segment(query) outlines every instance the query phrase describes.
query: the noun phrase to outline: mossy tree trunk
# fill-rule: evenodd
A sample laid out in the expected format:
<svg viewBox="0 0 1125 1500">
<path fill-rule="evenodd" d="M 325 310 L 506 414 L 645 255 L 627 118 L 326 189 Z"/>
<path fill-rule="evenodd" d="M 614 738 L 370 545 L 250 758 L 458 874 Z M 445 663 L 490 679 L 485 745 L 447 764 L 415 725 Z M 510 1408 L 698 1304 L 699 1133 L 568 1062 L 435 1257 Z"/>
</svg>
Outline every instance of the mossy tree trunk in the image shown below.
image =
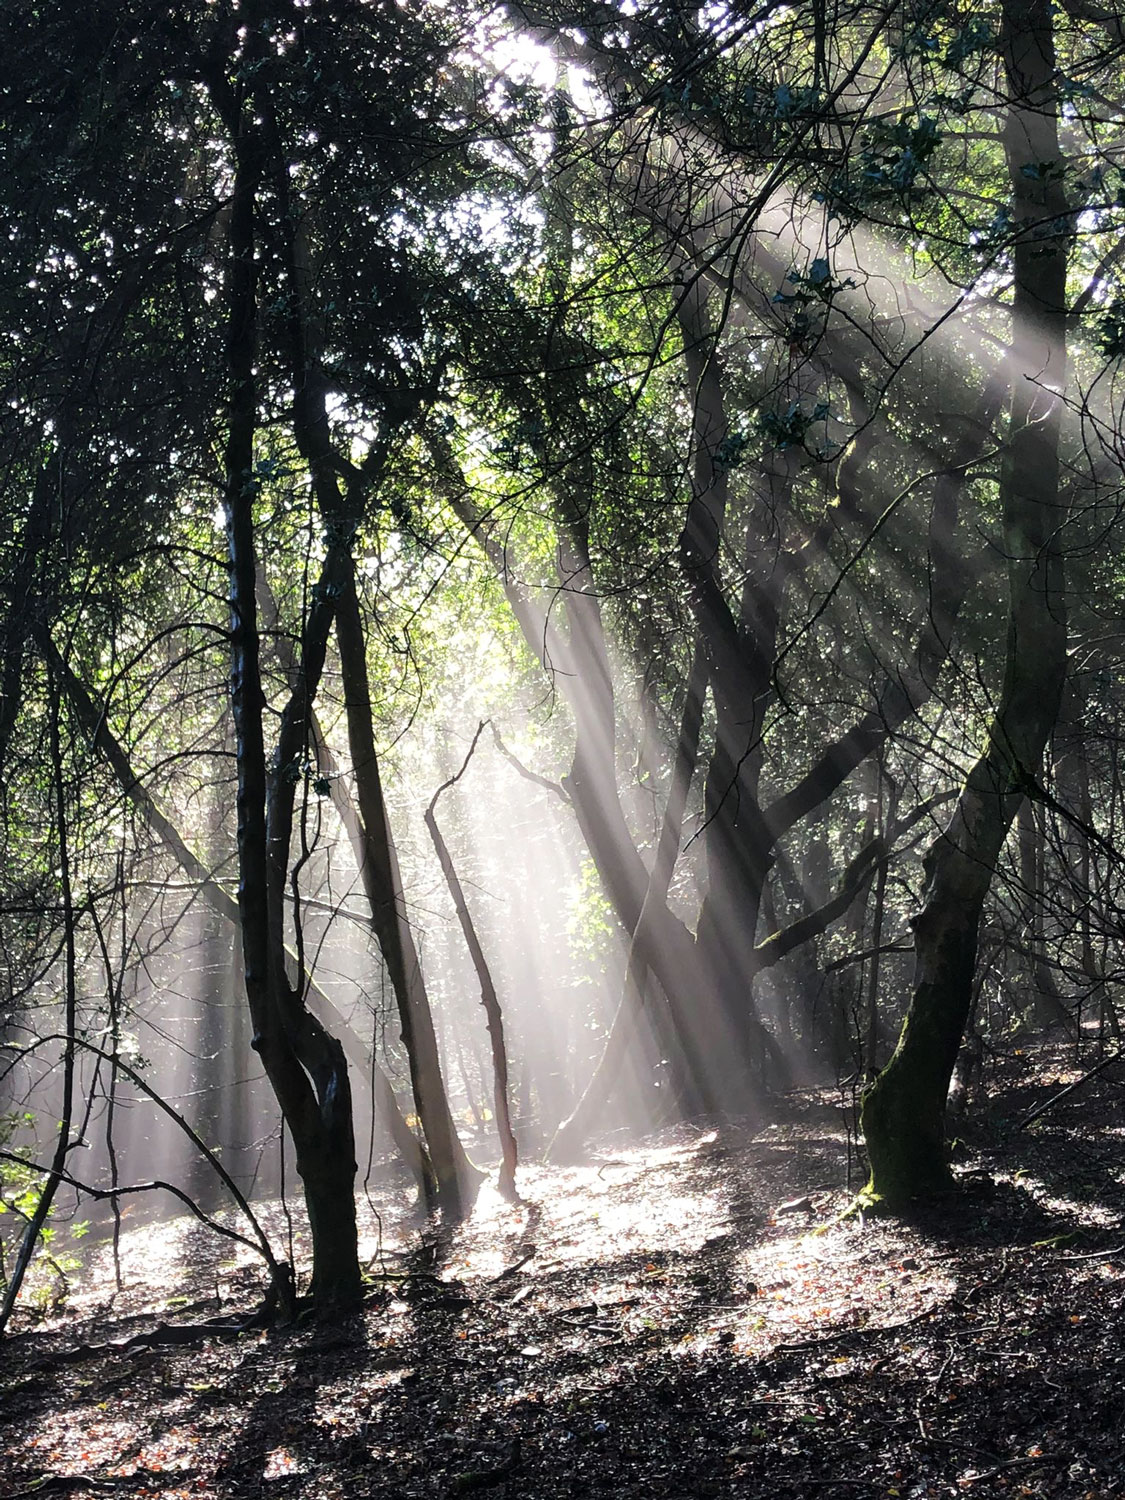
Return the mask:
<svg viewBox="0 0 1125 1500">
<path fill-rule="evenodd" d="M 1005 668 L 1000 697 L 984 751 L 969 773 L 950 824 L 929 850 L 924 863 L 927 884 L 923 907 L 915 919 L 915 975 L 911 1002 L 895 1054 L 865 1097 L 861 1116 L 872 1170 L 864 1197 L 893 1209 L 950 1183 L 944 1137 L 944 1103 L 971 1003 L 980 919 L 999 853 L 1024 796 L 1035 787 L 1042 755 L 1058 713 L 1065 675 L 1066 643 L 1063 555 L 1059 532 L 1066 515 L 1059 494 L 1059 423 L 1066 362 L 1065 320 L 1066 254 L 1071 222 L 1061 187 L 1053 33 L 1049 0 L 1004 0 L 1002 46 L 1010 102 L 1004 142 L 1012 190 L 1014 230 L 1013 357 L 1008 446 L 1000 478 L 1009 597 Z"/>
</svg>

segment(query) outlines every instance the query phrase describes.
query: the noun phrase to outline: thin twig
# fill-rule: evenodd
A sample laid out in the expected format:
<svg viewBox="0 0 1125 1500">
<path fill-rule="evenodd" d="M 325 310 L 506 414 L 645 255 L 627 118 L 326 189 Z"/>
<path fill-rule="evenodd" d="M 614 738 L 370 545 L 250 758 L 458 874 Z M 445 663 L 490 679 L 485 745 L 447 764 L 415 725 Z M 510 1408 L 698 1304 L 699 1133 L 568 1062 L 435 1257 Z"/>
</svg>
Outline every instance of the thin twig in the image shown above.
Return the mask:
<svg viewBox="0 0 1125 1500">
<path fill-rule="evenodd" d="M 1059 1464 L 1067 1461 L 1063 1455 L 1045 1455 L 1021 1457 L 1004 1461 L 987 1470 L 969 1475 L 960 1481 L 964 1487 L 992 1478 L 1012 1469 Z"/>
<path fill-rule="evenodd" d="M 1105 1058 L 1081 1077 L 1061 1090 L 1045 1102 L 1032 1110 L 1021 1119 L 1014 1128 L 1017 1133 L 1045 1113 L 1070 1094 L 1121 1059 L 1122 1053 L 1119 1051 Z"/>
<path fill-rule="evenodd" d="M 495 724 L 489 721 L 494 742 L 499 752 L 523 778 L 552 792 L 564 802 L 568 800 L 563 786 L 558 782 L 542 776 L 525 766 L 503 741 Z"/>
</svg>

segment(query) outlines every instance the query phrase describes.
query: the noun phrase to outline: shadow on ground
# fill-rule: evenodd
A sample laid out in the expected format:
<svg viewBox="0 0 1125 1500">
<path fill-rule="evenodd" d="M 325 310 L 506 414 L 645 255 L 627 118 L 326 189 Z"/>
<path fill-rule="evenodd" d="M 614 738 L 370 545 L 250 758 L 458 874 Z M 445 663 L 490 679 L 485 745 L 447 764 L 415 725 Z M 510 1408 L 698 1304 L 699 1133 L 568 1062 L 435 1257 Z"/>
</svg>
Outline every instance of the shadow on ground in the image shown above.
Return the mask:
<svg viewBox="0 0 1125 1500">
<path fill-rule="evenodd" d="M 101 1492 L 176 1500 L 317 1500 L 480 1495 L 501 1497 L 778 1497 L 1021 1495 L 1097 1497 L 1125 1494 L 1125 1157 L 1113 1078 L 1094 1080 L 1024 1129 L 1018 1122 L 1060 1087 L 1051 1072 L 1017 1079 L 968 1121 L 963 1190 L 926 1206 L 910 1223 L 832 1221 L 846 1203 L 847 1139 L 838 1113 L 826 1101 L 804 1100 L 781 1125 L 752 1136 L 735 1122 L 704 1130 L 687 1126 L 642 1143 L 619 1145 L 582 1169 L 525 1171 L 522 1206 L 485 1197 L 473 1221 L 456 1234 L 418 1238 L 363 1315 L 337 1328 L 284 1329 L 190 1348 L 95 1352 L 63 1363 L 79 1336 L 64 1327 L 9 1343 L 5 1349 L 4 1496 Z M 96 1330 L 101 1343 L 131 1331 L 106 1324 Z"/>
</svg>

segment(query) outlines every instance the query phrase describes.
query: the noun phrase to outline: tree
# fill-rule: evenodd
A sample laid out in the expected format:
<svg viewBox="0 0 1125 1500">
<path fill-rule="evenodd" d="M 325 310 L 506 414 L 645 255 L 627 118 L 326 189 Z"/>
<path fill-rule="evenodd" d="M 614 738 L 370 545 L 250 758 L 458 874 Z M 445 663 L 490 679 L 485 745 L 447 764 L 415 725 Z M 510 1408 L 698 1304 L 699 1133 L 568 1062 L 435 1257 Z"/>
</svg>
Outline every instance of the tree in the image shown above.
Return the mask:
<svg viewBox="0 0 1125 1500">
<path fill-rule="evenodd" d="M 708 666 L 717 740 L 707 762 L 704 829 L 709 884 L 694 936 L 663 908 L 661 937 L 651 941 L 651 964 L 687 1038 L 693 1029 L 710 1064 L 712 1101 L 745 1105 L 752 1070 L 781 1065 L 770 1032 L 754 1019 L 754 975 L 791 947 L 788 937 L 761 944 L 760 917 L 776 850 L 837 793 L 853 770 L 917 715 L 932 693 L 973 575 L 959 554 L 960 511 L 972 466 L 987 445 L 987 430 L 968 428 L 952 463 L 934 447 L 934 472 L 916 476 L 898 496 L 888 491 L 889 465 L 872 468 L 878 432 L 867 397 L 873 380 L 896 378 L 890 351 L 873 377 L 856 326 L 876 313 L 860 296 L 849 327 L 851 277 L 823 257 L 787 264 L 756 231 L 758 218 L 772 233 L 779 211 L 770 198 L 783 181 L 788 215 L 813 170 L 821 183 L 847 154 L 843 140 L 809 155 L 810 110 L 776 106 L 777 135 L 763 185 L 747 144 L 722 131 L 721 107 L 731 86 L 698 38 L 623 19 L 631 44 L 627 58 L 606 21 L 583 14 L 584 43 L 552 32 L 575 62 L 591 68 L 619 107 L 597 140 L 595 192 L 635 237 L 625 258 L 615 249 L 594 262 L 589 284 L 605 285 L 610 255 L 626 305 L 632 277 L 663 275 L 664 315 L 646 348 L 651 365 L 672 359 L 667 329 L 678 322 L 691 402 L 692 493 L 680 529 L 655 541 L 678 567 L 661 581 L 685 600 Z M 628 566 L 615 578 L 605 560 L 611 546 L 635 559 L 646 542 L 626 485 L 569 480 L 584 498 L 578 526 L 564 501 L 558 505 L 558 605 L 571 626 L 565 639 L 525 589 L 506 585 L 526 640 L 557 673 L 577 725 L 575 764 L 564 784 L 626 932 L 634 931 L 648 883 L 615 791 L 613 704 L 602 618 L 588 596 L 631 589 Z M 891 516 L 928 480 L 934 481 L 928 599 L 908 599 L 905 612 L 918 639 L 908 664 L 871 662 L 874 704 L 846 728 L 808 712 L 807 769 L 787 784 L 775 774 L 784 717 L 792 713 L 806 654 L 800 650 L 842 586 Z M 566 346 L 559 310 L 540 347 L 593 385 L 611 316 L 582 314 Z M 557 438 L 561 407 L 556 400 L 542 449 L 528 464 L 559 491 L 561 474 L 588 472 L 591 428 L 572 415 L 570 444 Z M 720 346 L 740 319 L 760 319 L 788 351 L 753 376 L 725 368 Z M 494 507 L 469 506 L 462 481 L 456 503 L 503 578 L 520 569 L 493 539 L 510 524 Z M 636 444 L 624 461 L 638 473 L 659 473 L 660 460 L 620 413 L 613 426 Z M 816 587 L 828 587 L 828 603 L 784 645 L 785 620 Z M 843 911 L 836 896 L 800 916 L 806 941 Z M 849 53 L 839 88 L 848 89 L 879 37 L 858 27 L 860 63 Z M 654 82 L 677 71 L 691 80 L 680 98 Z M 891 594 L 869 607 L 891 619 L 902 603 Z M 832 398 L 849 402 L 853 440 Z M 667 425 L 667 393 L 651 378 L 644 392 L 658 391 Z M 795 11 L 784 27 L 800 33 L 808 17 Z M 859 888 L 845 878 L 838 894 L 850 900 Z M 760 50 L 771 59 L 777 38 L 767 38 Z M 570 285 L 570 306 L 589 305 Z M 784 687 L 777 668 L 781 654 L 788 657 Z M 758 407 L 756 434 L 743 414 Z M 727 58 L 742 63 L 737 37 Z M 801 229 L 787 236 L 803 249 Z"/>
<path fill-rule="evenodd" d="M 944 1144 L 944 1104 L 969 1010 L 982 908 L 1001 848 L 1019 807 L 1040 783 L 1042 757 L 1059 711 L 1066 673 L 1067 631 L 1063 549 L 1069 497 L 1060 488 L 1060 426 L 1066 375 L 1067 253 L 1074 215 L 1064 196 L 1059 142 L 1057 65 L 1051 12 L 1047 3 L 1016 7 L 1010 0 L 1003 7 L 1002 53 L 1009 98 L 1004 144 L 1013 204 L 1012 388 L 1008 439 L 1000 485 L 1009 580 L 1009 608 L 1004 677 L 986 749 L 968 774 L 951 823 L 926 854 L 926 901 L 915 919 L 915 975 L 912 1000 L 895 1054 L 865 1096 L 862 1120 L 872 1167 L 864 1198 L 897 1206 L 950 1180 Z"/>
<path fill-rule="evenodd" d="M 128 518 L 97 511 L 124 453 L 137 455 L 137 502 L 150 505 L 155 559 L 142 605 L 159 607 L 160 566 L 187 540 L 172 520 L 196 478 L 149 489 L 173 440 L 186 472 L 218 481 L 228 521 L 233 724 L 238 770 L 239 905 L 246 989 L 259 1052 L 296 1146 L 314 1241 L 313 1295 L 328 1310 L 353 1305 L 360 1295 L 352 1185 L 355 1167 L 349 1084 L 342 1046 L 307 1007 L 300 918 L 286 910 L 304 856 L 292 856 L 298 793 L 314 780 L 313 715 L 357 529 L 368 512 L 393 426 L 424 394 L 402 389 L 401 339 L 414 340 L 422 360 L 422 324 L 391 304 L 380 319 L 349 313 L 364 336 L 349 342 L 350 382 L 384 426 L 360 463 L 351 462 L 351 415 L 330 415 L 328 367 L 340 340 L 328 341 L 332 276 L 355 275 L 361 255 L 376 304 L 396 275 L 387 211 L 374 217 L 365 245 L 354 236 L 354 202 L 346 206 L 342 167 L 364 174 L 363 191 L 447 150 L 430 175 L 440 196 L 456 178 L 457 141 L 434 110 L 430 82 L 448 41 L 419 17 L 400 31 L 379 32 L 384 19 L 339 13 L 305 16 L 290 6 L 261 5 L 140 18 L 141 40 L 114 28 L 69 31 L 60 15 L 58 56 L 50 52 L 51 23 L 40 17 L 40 76 L 55 80 L 71 65 L 75 84 L 58 128 L 43 134 L 32 111 L 17 149 L 51 154 L 64 145 L 87 171 L 77 194 L 71 179 L 53 183 L 56 219 L 45 213 L 22 239 L 30 269 L 51 277 L 56 316 L 44 323 L 37 395 L 14 408 L 27 426 L 37 418 L 52 431 L 28 513 L 24 558 L 66 561 L 32 593 L 15 567 L 8 621 L 12 663 L 19 664 L 29 642 L 61 662 L 52 634 L 69 581 L 66 545 L 82 534 L 87 555 L 103 541 L 111 556 L 142 538 L 125 540 Z M 261 649 L 259 622 L 263 498 L 285 445 L 308 474 L 311 500 L 327 538 L 301 613 L 293 679 L 280 705 L 276 739 L 265 730 L 274 685 Z M 449 1206 L 457 1206 L 470 1176 L 437 1074 L 431 1069 L 421 1110 Z M 67 516 L 62 539 L 45 527 L 67 464 L 77 465 L 89 514 Z M 156 385 L 166 397 L 168 421 L 145 426 L 145 336 L 173 374 Z M 106 182 L 125 163 L 150 190 L 142 203 L 114 203 Z M 115 125 L 110 134 L 80 83 L 96 69 Z M 150 297 L 168 275 L 179 295 L 180 320 L 154 312 Z M 202 870 L 166 818 L 156 831 L 193 876 Z M 73 290 L 84 273 L 93 314 L 83 347 Z M 378 82 L 388 68 L 407 61 L 390 114 Z M 77 457 L 87 430 L 109 459 L 101 473 Z M 353 212 L 347 245 L 333 242 L 330 216 Z M 69 386 L 56 377 L 69 346 L 82 352 Z M 91 694 L 66 662 L 73 699 L 89 704 Z M 116 768 L 130 796 L 139 788 L 121 754 Z M 75 626 L 84 633 L 95 621 L 83 597 Z M 9 665 L 12 718 L 19 709 L 20 683 Z M 98 367 L 114 370 L 116 384 L 93 384 Z M 182 358 L 178 341 L 199 346 L 199 359 Z M 75 224 L 71 251 L 55 223 Z M 224 453 L 219 476 L 211 459 L 216 445 Z M 157 804 L 140 797 L 150 823 Z M 113 168 L 101 151 L 118 147 Z"/>
<path fill-rule="evenodd" d="M 203 1 L 170 11 L 4 7 L 8 39 L 30 30 L 26 99 L 9 92 L 2 206 L 9 219 L 0 431 L 5 466 L 0 767 L 9 784 L 10 940 L 30 944 L 34 892 L 47 892 L 56 947 L 26 973 L 66 977 L 65 934 L 104 936 L 122 841 L 229 922 L 237 915 L 254 1037 L 306 1181 L 318 1305 L 344 1309 L 360 1297 L 349 1067 L 375 1051 L 351 999 L 385 975 L 403 1039 L 372 1083 L 432 1203 L 463 1213 L 480 1179 L 459 1138 L 443 1042 L 460 1049 L 477 986 L 426 928 L 424 892 L 440 875 L 419 828 L 424 797 L 449 774 L 441 739 L 489 717 L 534 748 L 515 763 L 572 823 L 535 806 L 536 840 L 584 863 L 582 893 L 537 892 L 526 946 L 582 981 L 572 1013 L 538 1022 L 539 976 L 523 984 L 469 882 L 503 863 L 431 828 L 488 1009 L 501 1102 L 508 1045 L 526 1106 L 535 1091 L 526 1058 L 556 1052 L 582 1096 L 555 1148 L 574 1154 L 629 1069 L 684 1110 L 752 1111 L 796 1072 L 855 1053 L 868 1072 L 900 1017 L 907 914 L 915 908 L 913 1002 L 897 1054 L 867 1098 L 873 1196 L 892 1203 L 944 1181 L 943 1090 L 976 991 L 1032 969 L 1057 1021 L 1094 1002 L 1111 1028 L 1112 935 L 1118 920 L 1115 641 L 1114 489 L 1121 428 L 1106 371 L 1124 350 L 1117 247 L 1121 224 L 1115 23 L 1097 7 L 902 5 L 767 5 L 755 14 L 580 4 L 448 9 Z M 41 755 L 54 691 L 92 788 L 66 810 L 89 901 L 66 901 L 20 820 L 58 821 L 50 778 L 20 760 Z M 486 667 L 449 661 L 452 618 L 496 647 Z M 479 1123 L 484 1070 L 467 1047 L 460 1084 Z M 566 954 L 568 913 L 585 903 L 586 967 Z M 1095 721 L 1108 747 L 1083 767 L 1078 752 Z M 416 1122 L 394 1108 L 394 1085 L 408 1079 Z M 93 991 L 96 941 L 73 981 Z"/>
</svg>

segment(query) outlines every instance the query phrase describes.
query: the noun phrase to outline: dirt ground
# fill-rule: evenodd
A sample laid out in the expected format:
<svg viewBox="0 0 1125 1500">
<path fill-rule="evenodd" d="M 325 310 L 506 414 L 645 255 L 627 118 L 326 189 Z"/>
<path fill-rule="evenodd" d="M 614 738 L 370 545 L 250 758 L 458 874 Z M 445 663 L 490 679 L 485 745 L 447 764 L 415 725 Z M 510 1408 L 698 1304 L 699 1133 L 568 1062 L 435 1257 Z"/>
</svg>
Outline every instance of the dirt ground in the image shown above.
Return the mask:
<svg viewBox="0 0 1125 1500">
<path fill-rule="evenodd" d="M 479 1492 L 489 1500 L 557 1500 L 563 1497 L 764 1497 L 1125 1496 L 1125 1063 L 1104 1069 L 1028 1124 L 1025 1117 L 1089 1068 L 1056 1051 L 1013 1058 L 965 1123 L 959 1189 L 906 1223 L 837 1218 L 858 1183 L 846 1099 L 812 1092 L 787 1099 L 783 1120 L 753 1133 L 735 1121 L 689 1124 L 642 1141 L 611 1138 L 583 1169 L 521 1168 L 522 1205 L 508 1205 L 486 1189 L 471 1221 L 452 1235 L 412 1219 L 405 1201 L 379 1201 L 363 1225 L 373 1284 L 365 1312 L 342 1325 L 285 1327 L 168 1347 L 127 1342 L 137 1335 L 254 1307 L 261 1272 L 187 1219 L 128 1231 L 122 1244 L 125 1291 L 115 1294 L 107 1246 L 91 1247 L 61 1309 L 21 1313 L 0 1351 L 0 1496 L 108 1494 L 166 1500 L 422 1500 Z M 277 1204 L 266 1213 L 281 1243 L 288 1229 Z"/>
</svg>

